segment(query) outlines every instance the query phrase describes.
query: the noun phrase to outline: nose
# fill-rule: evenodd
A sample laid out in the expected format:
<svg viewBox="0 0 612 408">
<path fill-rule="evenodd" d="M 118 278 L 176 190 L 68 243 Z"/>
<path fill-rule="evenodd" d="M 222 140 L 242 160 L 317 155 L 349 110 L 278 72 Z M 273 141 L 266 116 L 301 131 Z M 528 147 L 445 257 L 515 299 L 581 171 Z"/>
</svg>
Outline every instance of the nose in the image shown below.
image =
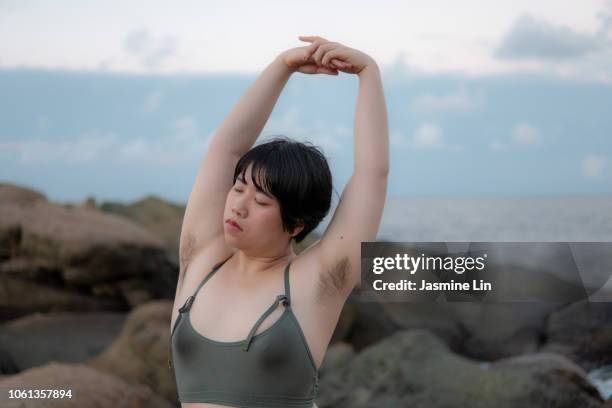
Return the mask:
<svg viewBox="0 0 612 408">
<path fill-rule="evenodd" d="M 236 214 L 241 217 L 245 217 L 247 213 L 247 210 L 243 202 L 243 200 L 238 199 L 232 203 L 232 205 L 231 209 L 232 213 Z"/>
<path fill-rule="evenodd" d="M 232 212 L 236 214 L 241 217 L 245 217 L 244 216 L 246 212 L 242 207 L 238 208 L 236 207 L 232 207 Z"/>
</svg>

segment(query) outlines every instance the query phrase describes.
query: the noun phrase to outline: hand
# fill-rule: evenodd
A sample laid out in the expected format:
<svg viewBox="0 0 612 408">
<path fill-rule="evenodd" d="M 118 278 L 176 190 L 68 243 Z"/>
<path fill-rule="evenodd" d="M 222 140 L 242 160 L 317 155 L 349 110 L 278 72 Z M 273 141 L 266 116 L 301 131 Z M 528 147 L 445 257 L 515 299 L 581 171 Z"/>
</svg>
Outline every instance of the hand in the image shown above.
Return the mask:
<svg viewBox="0 0 612 408">
<path fill-rule="evenodd" d="M 333 67 L 327 67 L 316 64 L 310 55 L 316 50 L 311 46 L 304 46 L 290 49 L 280 54 L 277 58 L 284 64 L 293 71 L 309 74 L 319 74 L 338 75 L 338 70 Z"/>
<path fill-rule="evenodd" d="M 332 69 L 336 69 L 345 73 L 358 74 L 367 66 L 376 64 L 373 58 L 362 52 L 352 48 L 348 47 L 336 42 L 331 42 L 319 36 L 299 36 L 300 40 L 312 43 L 309 49 L 310 57 L 317 65 Z"/>
</svg>

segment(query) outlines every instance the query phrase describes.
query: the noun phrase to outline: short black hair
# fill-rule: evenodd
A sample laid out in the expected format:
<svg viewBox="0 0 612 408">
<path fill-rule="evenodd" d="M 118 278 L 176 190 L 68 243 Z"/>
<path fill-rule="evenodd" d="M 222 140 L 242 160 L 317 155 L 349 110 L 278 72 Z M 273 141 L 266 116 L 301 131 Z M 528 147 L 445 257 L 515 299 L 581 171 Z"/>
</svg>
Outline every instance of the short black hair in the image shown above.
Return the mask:
<svg viewBox="0 0 612 408">
<path fill-rule="evenodd" d="M 234 184 L 240 174 L 244 180 L 247 168 L 252 164 L 251 175 L 251 181 L 256 187 L 273 195 L 279 202 L 282 221 L 284 230 L 290 233 L 301 221 L 305 224 L 303 230 L 293 238 L 296 243 L 300 242 L 313 230 L 317 227 L 330 210 L 332 194 L 332 175 L 326 157 L 320 149 L 309 142 L 299 142 L 281 135 L 253 147 L 239 159 L 236 165 L 233 178 Z"/>
</svg>

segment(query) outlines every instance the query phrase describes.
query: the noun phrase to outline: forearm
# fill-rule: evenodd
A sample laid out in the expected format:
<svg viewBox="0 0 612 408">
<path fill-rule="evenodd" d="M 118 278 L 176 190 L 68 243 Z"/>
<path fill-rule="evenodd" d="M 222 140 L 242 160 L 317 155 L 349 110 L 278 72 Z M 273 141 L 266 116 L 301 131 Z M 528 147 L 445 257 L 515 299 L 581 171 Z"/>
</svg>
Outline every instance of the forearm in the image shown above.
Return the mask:
<svg viewBox="0 0 612 408">
<path fill-rule="evenodd" d="M 254 144 L 265 125 L 276 103 L 281 92 L 291 75 L 293 71 L 277 57 L 269 64 L 242 96 L 237 103 L 218 128 L 211 142 L 221 146 L 225 149 L 238 155 L 246 153 Z"/>
<path fill-rule="evenodd" d="M 387 176 L 389 169 L 389 137 L 387 113 L 379 67 L 374 62 L 366 66 L 359 74 L 359 88 L 355 119 L 354 171 L 371 175 Z"/>
</svg>

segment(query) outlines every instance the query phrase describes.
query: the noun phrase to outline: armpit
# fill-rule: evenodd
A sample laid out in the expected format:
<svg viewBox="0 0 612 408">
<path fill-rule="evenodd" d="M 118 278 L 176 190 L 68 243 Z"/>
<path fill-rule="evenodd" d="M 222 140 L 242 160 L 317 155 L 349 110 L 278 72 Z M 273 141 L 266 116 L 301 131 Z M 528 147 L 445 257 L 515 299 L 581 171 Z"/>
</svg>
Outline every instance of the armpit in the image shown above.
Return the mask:
<svg viewBox="0 0 612 408">
<path fill-rule="evenodd" d="M 196 240 L 195 236 L 191 234 L 187 234 L 183 243 L 182 241 L 179 252 L 180 271 L 180 275 L 185 272 L 189 263 L 192 259 L 195 253 L 196 245 Z"/>
<path fill-rule="evenodd" d="M 318 296 L 320 301 L 335 297 L 341 293 L 344 293 L 350 283 L 350 270 L 351 266 L 347 257 L 342 258 L 330 268 L 321 272 L 319 276 L 318 287 Z"/>
</svg>

